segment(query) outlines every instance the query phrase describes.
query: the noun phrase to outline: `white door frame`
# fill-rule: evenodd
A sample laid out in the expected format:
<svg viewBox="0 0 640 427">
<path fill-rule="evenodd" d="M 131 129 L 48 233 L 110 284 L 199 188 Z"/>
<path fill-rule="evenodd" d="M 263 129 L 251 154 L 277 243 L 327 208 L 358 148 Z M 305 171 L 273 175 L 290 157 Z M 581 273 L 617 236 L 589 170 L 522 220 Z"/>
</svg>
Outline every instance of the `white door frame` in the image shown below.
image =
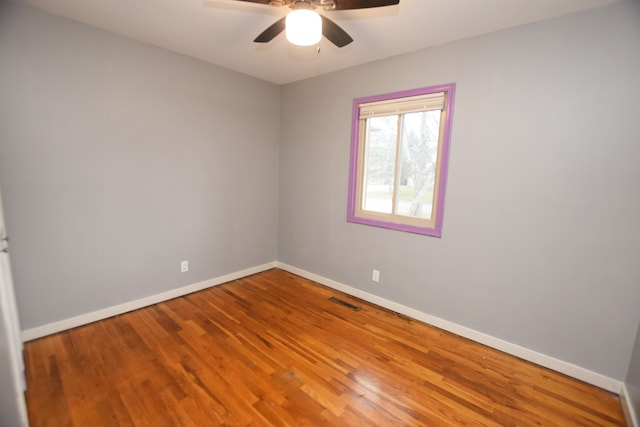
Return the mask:
<svg viewBox="0 0 640 427">
<path fill-rule="evenodd" d="M 6 404 L 14 408 L 21 426 L 28 426 L 28 419 L 24 395 L 26 384 L 24 372 L 24 362 L 22 354 L 23 346 L 20 336 L 20 329 L 8 250 L 9 241 L 4 222 L 1 193 L 0 196 L 0 329 L 0 339 L 2 339 L 0 351 L 8 351 L 9 373 L 14 401 Z"/>
</svg>

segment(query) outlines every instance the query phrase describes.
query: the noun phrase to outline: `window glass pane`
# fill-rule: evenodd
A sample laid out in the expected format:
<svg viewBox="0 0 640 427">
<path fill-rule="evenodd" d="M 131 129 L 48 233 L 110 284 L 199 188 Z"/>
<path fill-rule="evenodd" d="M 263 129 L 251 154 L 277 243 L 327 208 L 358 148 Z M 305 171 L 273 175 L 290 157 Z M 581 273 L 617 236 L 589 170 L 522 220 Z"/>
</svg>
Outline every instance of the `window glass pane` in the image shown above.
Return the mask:
<svg viewBox="0 0 640 427">
<path fill-rule="evenodd" d="M 399 172 L 399 182 L 398 195 L 396 201 L 396 214 L 411 217 L 428 219 L 432 217 L 436 167 L 440 125 L 440 111 L 426 111 L 422 112 L 408 113 L 403 115 L 400 147 Z"/>
<path fill-rule="evenodd" d="M 395 165 L 398 115 L 369 118 L 367 122 L 365 152 L 365 162 L 363 186 L 362 209 L 369 211 L 383 213 L 392 213 L 393 193 L 395 170 Z"/>
</svg>

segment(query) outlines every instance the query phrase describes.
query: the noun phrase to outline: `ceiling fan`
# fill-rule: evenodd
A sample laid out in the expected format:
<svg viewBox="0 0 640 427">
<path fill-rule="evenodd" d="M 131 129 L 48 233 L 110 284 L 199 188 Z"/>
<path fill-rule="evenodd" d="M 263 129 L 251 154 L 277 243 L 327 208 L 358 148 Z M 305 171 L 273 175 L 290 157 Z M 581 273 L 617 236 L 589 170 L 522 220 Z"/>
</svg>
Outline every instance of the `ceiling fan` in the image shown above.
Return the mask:
<svg viewBox="0 0 640 427">
<path fill-rule="evenodd" d="M 291 43 L 305 46 L 317 44 L 323 35 L 331 42 L 339 48 L 346 46 L 353 41 L 350 35 L 328 18 L 315 12 L 314 9 L 321 7 L 326 11 L 363 9 L 395 5 L 399 4 L 399 0 L 236 0 L 274 6 L 287 6 L 294 10 L 284 17 L 277 21 L 255 38 L 254 43 L 266 43 L 272 40 L 283 31 L 286 31 L 287 38 Z"/>
</svg>

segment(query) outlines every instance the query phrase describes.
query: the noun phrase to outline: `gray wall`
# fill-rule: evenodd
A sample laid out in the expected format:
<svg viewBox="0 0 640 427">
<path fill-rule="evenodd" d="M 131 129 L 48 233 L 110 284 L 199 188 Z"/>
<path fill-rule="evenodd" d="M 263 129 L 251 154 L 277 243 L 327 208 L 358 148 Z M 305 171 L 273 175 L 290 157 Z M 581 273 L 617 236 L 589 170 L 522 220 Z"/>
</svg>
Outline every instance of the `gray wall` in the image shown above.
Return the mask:
<svg viewBox="0 0 640 427">
<path fill-rule="evenodd" d="M 280 88 L 275 85 L 32 10 L 27 6 L 4 6 L 0 17 L 0 171 L 7 225 L 12 237 L 12 261 L 22 328 L 27 329 L 273 261 L 277 256 L 277 197 Z M 189 259 L 191 270 L 183 275 L 179 271 L 179 261 Z"/>
<path fill-rule="evenodd" d="M 637 3 L 623 2 L 612 6 L 396 57 L 284 86 L 282 94 L 282 117 L 280 161 L 279 260 L 419 310 L 620 380 L 625 378 L 640 315 L 640 225 L 640 150 L 638 125 L 640 90 L 640 14 Z M 442 239 L 346 223 L 351 106 L 353 98 L 449 82 L 457 82 L 450 163 Z M 371 283 L 371 270 L 381 270 L 380 284 Z"/>
<path fill-rule="evenodd" d="M 1 9 L 0 20 L 0 179 L 3 189 L 7 224 L 13 236 L 12 261 L 23 328 L 31 328 L 277 259 L 394 301 L 621 380 L 626 377 L 639 320 L 640 178 L 636 99 L 640 99 L 640 14 L 637 4 L 630 2 L 414 53 L 280 87 L 19 6 Z M 442 240 L 346 223 L 347 179 L 352 98 L 446 82 L 458 83 Z M 180 275 L 177 263 L 187 258 L 192 271 Z M 381 270 L 381 282 L 375 285 L 370 281 L 372 268 Z M 635 363 L 629 373 L 633 385 Z"/>
<path fill-rule="evenodd" d="M 635 344 L 632 355 L 628 373 L 626 379 L 626 388 L 628 393 L 627 397 L 630 403 L 631 408 L 634 412 L 636 420 L 640 421 L 640 329 L 639 327 L 635 340 Z"/>
</svg>

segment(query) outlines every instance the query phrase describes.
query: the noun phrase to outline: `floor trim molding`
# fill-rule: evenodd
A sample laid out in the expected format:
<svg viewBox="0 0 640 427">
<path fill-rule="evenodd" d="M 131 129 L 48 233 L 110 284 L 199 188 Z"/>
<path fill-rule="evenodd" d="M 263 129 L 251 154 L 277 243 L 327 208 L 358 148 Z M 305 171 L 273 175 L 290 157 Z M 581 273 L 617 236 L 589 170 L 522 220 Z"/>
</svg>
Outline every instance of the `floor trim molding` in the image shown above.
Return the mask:
<svg viewBox="0 0 640 427">
<path fill-rule="evenodd" d="M 252 267 L 239 271 L 200 282 L 143 298 L 70 318 L 22 331 L 21 336 L 23 342 L 29 341 L 59 332 L 108 318 L 131 311 L 175 298 L 251 275 L 276 267 L 276 261 Z"/>
<path fill-rule="evenodd" d="M 578 366 L 526 348 L 472 329 L 417 310 L 296 267 L 278 261 L 274 261 L 236 272 L 136 300 L 22 331 L 21 338 L 25 342 L 104 319 L 175 298 L 274 268 L 278 268 L 300 276 L 345 293 L 461 336 L 531 362 L 564 374 L 620 395 L 625 412 L 630 410 L 629 404 L 625 399 L 624 383 Z M 634 418 L 632 410 L 628 417 Z M 636 424 L 631 424 L 635 427 L 640 427 Z"/>
<path fill-rule="evenodd" d="M 623 383 L 619 381 L 595 372 L 509 342 L 469 328 L 417 310 L 352 287 L 290 265 L 277 261 L 276 267 L 369 302 L 461 336 L 504 352 L 588 383 L 617 394 L 621 394 Z"/>
<path fill-rule="evenodd" d="M 620 399 L 622 407 L 626 422 L 629 427 L 640 427 L 640 425 L 637 418 L 636 419 L 635 411 L 632 405 L 632 402 L 625 384 L 623 384 L 620 394 Z"/>
</svg>

